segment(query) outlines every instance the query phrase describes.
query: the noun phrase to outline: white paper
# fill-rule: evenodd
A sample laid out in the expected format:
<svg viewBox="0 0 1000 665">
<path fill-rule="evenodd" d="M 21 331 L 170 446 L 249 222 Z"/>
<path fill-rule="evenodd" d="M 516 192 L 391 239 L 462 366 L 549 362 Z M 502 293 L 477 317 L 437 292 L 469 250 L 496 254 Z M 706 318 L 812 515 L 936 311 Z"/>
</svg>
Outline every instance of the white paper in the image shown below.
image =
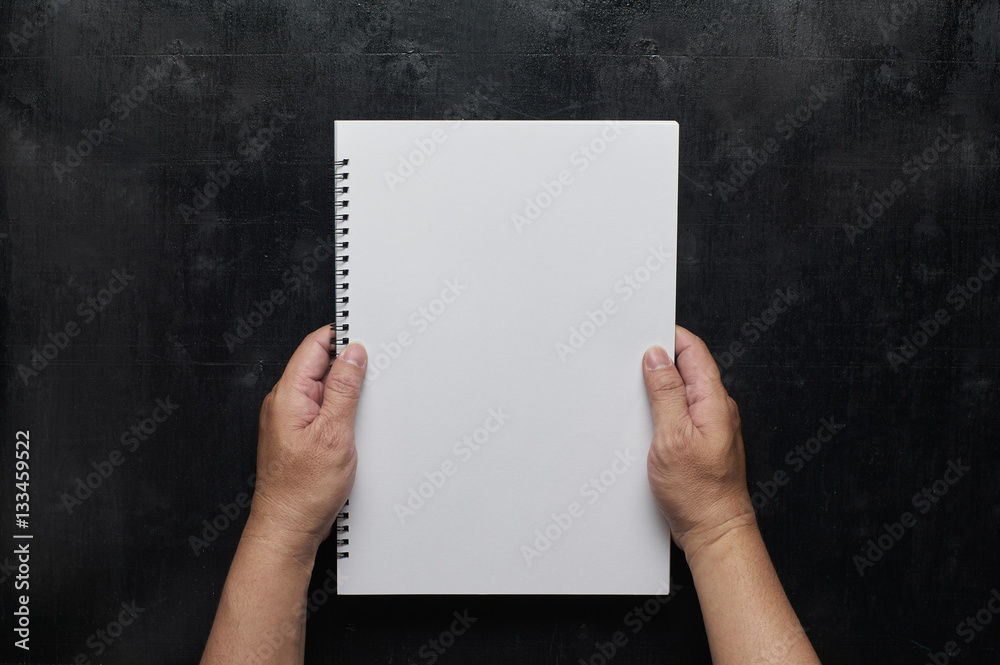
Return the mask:
<svg viewBox="0 0 1000 665">
<path fill-rule="evenodd" d="M 642 353 L 652 343 L 673 350 L 676 277 L 678 125 L 672 122 L 526 121 L 336 121 L 336 159 L 347 159 L 349 213 L 349 338 L 367 346 L 370 365 L 357 416 L 358 472 L 349 505 L 348 557 L 337 561 L 340 594 L 658 594 L 669 589 L 669 533 L 648 488 L 645 462 L 653 427 L 641 374 Z"/>
</svg>

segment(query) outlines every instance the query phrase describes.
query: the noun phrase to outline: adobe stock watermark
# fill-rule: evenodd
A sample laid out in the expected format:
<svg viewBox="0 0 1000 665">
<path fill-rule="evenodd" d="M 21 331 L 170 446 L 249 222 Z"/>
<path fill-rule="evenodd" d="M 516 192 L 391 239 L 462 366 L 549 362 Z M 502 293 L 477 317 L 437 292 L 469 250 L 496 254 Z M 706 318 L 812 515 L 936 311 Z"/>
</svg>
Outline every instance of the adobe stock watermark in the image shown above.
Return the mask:
<svg viewBox="0 0 1000 665">
<path fill-rule="evenodd" d="M 775 296 L 768 307 L 763 310 L 759 316 L 752 317 L 740 326 L 741 337 L 729 344 L 725 351 L 717 354 L 711 353 L 722 371 L 730 368 L 739 358 L 743 356 L 749 347 L 757 343 L 777 322 L 780 316 L 789 311 L 791 307 L 799 304 L 804 300 L 803 289 L 790 286 L 783 289 L 779 288 L 774 291 Z"/>
<path fill-rule="evenodd" d="M 587 480 L 579 489 L 581 499 L 570 502 L 563 512 L 553 512 L 544 526 L 534 531 L 534 539 L 527 544 L 521 544 L 520 551 L 527 566 L 531 567 L 536 559 L 541 558 L 563 534 L 567 533 L 585 514 L 587 506 L 592 505 L 601 499 L 617 481 L 619 477 L 628 471 L 639 460 L 627 447 L 624 451 L 616 451 L 615 458 L 608 467 Z"/>
<path fill-rule="evenodd" d="M 956 285 L 947 293 L 946 300 L 952 309 L 941 308 L 919 320 L 917 324 L 908 334 L 901 338 L 902 345 L 886 352 L 887 361 L 894 372 L 899 373 L 901 367 L 908 364 L 940 332 L 942 328 L 950 323 L 952 315 L 960 311 L 983 290 L 984 286 L 992 280 L 1000 269 L 1000 264 L 995 255 L 991 258 L 982 257 L 975 274 Z"/>
<path fill-rule="evenodd" d="M 187 540 L 196 558 L 213 543 L 234 523 L 250 508 L 253 490 L 257 480 L 257 474 L 253 473 L 247 479 L 248 491 L 241 491 L 228 503 L 218 503 L 219 511 L 209 519 L 204 519 L 200 521 L 201 531 L 190 535 Z"/>
<path fill-rule="evenodd" d="M 774 123 L 774 136 L 768 137 L 759 149 L 749 148 L 746 158 L 742 161 L 731 165 L 727 176 L 714 182 L 714 187 L 723 202 L 727 203 L 744 188 L 765 165 L 770 161 L 771 157 L 781 151 L 784 146 L 793 139 L 797 132 L 810 122 L 829 100 L 835 89 L 844 83 L 847 79 L 834 82 L 824 82 L 810 87 L 810 94 L 805 101 L 786 113 Z"/>
<path fill-rule="evenodd" d="M 454 618 L 449 627 L 433 639 L 428 640 L 419 648 L 417 653 L 428 665 L 432 665 L 454 645 L 459 637 L 465 634 L 468 630 L 478 619 L 470 614 L 468 609 L 461 612 L 456 611 L 451 614 Z"/>
<path fill-rule="evenodd" d="M 485 105 L 489 103 L 482 90 L 491 93 L 497 85 L 490 76 L 479 78 L 479 87 L 467 95 L 460 104 L 455 104 L 445 112 L 444 119 L 456 121 L 446 129 L 438 127 L 433 130 L 424 138 L 414 140 L 414 150 L 398 156 L 395 170 L 385 170 L 383 175 L 389 191 L 394 191 L 416 173 L 418 169 L 427 163 L 430 159 L 449 138 L 452 132 L 462 127 L 462 121 L 471 117 L 491 119 L 496 115 Z"/>
<path fill-rule="evenodd" d="M 576 169 L 563 169 L 550 180 L 541 182 L 535 194 L 529 196 L 524 199 L 524 205 L 520 212 L 511 213 L 510 218 L 516 232 L 520 235 L 540 218 L 544 211 L 548 209 L 575 183 L 577 178 L 589 169 L 618 139 L 627 127 L 620 121 L 609 121 L 599 134 L 586 143 L 580 145 L 569 157 L 569 164 Z"/>
<path fill-rule="evenodd" d="M 400 155 L 395 171 L 385 170 L 383 175 L 387 186 L 393 193 L 398 186 L 404 183 L 437 152 L 439 146 L 448 140 L 448 132 L 439 127 L 432 130 L 425 138 L 413 140 L 414 150 L 405 155 Z"/>
<path fill-rule="evenodd" d="M 247 477 L 246 483 L 250 490 L 238 492 L 231 502 L 217 504 L 219 511 L 209 519 L 203 519 L 199 524 L 202 528 L 200 532 L 200 539 L 198 533 L 190 534 L 187 540 L 196 558 L 214 542 L 232 525 L 236 523 L 244 513 L 251 506 L 253 491 L 260 479 L 269 477 L 283 467 L 283 461 L 279 458 L 273 460 L 263 469 L 259 469 Z"/>
<path fill-rule="evenodd" d="M 649 247 L 644 261 L 631 272 L 624 275 L 612 286 L 617 298 L 607 298 L 594 310 L 587 309 L 579 322 L 569 327 L 568 339 L 555 342 L 555 351 L 564 364 L 569 357 L 578 353 L 610 320 L 620 309 L 623 304 L 629 302 L 653 277 L 659 270 L 668 265 L 671 257 L 663 245 L 656 247 Z"/>
<path fill-rule="evenodd" d="M 659 587 L 653 596 L 624 615 L 622 622 L 629 631 L 621 630 L 616 631 L 608 642 L 595 642 L 595 651 L 587 658 L 578 658 L 578 665 L 607 665 L 623 648 L 627 646 L 632 636 L 638 634 L 661 610 L 674 596 L 677 591 L 683 588 L 680 584 L 673 583 L 669 584 L 660 578 Z"/>
<path fill-rule="evenodd" d="M 854 224 L 844 223 L 843 228 L 848 241 L 852 246 L 858 237 L 873 226 L 903 195 L 920 180 L 923 175 L 938 163 L 943 155 L 951 150 L 962 135 L 956 134 L 948 124 L 947 126 L 936 129 L 936 134 L 927 147 L 918 153 L 914 153 L 903 163 L 901 170 L 906 179 L 895 178 L 886 189 L 876 192 L 866 206 L 859 205 L 856 210 L 857 218 Z"/>
<path fill-rule="evenodd" d="M 297 604 L 291 609 L 289 618 L 285 618 L 279 625 L 268 629 L 264 636 L 264 643 L 254 652 L 249 663 L 271 663 L 274 653 L 285 644 L 288 639 L 298 635 L 303 624 L 317 611 L 328 603 L 331 598 L 336 597 L 336 574 L 333 569 L 327 568 L 322 583 L 307 595 L 305 603 Z"/>
<path fill-rule="evenodd" d="M 18 638 L 14 642 L 14 646 L 30 653 L 31 614 L 30 607 L 31 599 L 29 593 L 16 594 L 13 605 L 18 608 L 12 614 L 13 631 Z M 31 559 L 30 540 L 26 541 L 14 541 L 13 555 L 17 558 L 18 562 L 15 589 L 23 592 L 30 590 Z M 15 538 L 22 535 L 18 534 Z"/>
<path fill-rule="evenodd" d="M 254 300 L 252 308 L 244 315 L 237 318 L 234 329 L 223 334 L 223 341 L 231 355 L 237 347 L 247 341 L 282 307 L 289 301 L 294 294 L 300 293 L 302 286 L 310 281 L 311 277 L 326 261 L 336 257 L 337 244 L 332 234 L 328 234 L 326 238 L 316 237 L 317 245 L 301 259 L 290 265 L 282 274 L 282 282 L 286 288 L 273 288 L 265 299 Z"/>
<path fill-rule="evenodd" d="M 274 109 L 268 125 L 259 129 L 251 136 L 238 145 L 237 154 L 242 158 L 229 160 L 216 171 L 207 172 L 204 184 L 192 190 L 191 206 L 183 203 L 178 205 L 178 211 L 186 223 L 206 209 L 242 172 L 244 167 L 259 159 L 295 116 L 285 111 Z"/>
<path fill-rule="evenodd" d="M 22 113 L 3 108 L 0 112 L 0 135 L 8 142 L 12 149 L 10 153 L 11 163 L 37 163 L 42 146 L 35 138 L 37 129 Z"/>
<path fill-rule="evenodd" d="M 822 451 L 824 443 L 830 443 L 833 439 L 846 425 L 836 423 L 836 417 L 832 415 L 829 419 L 821 418 L 819 427 L 815 435 L 788 451 L 784 458 L 785 464 L 791 468 L 791 472 L 787 472 L 783 469 L 777 469 L 770 478 L 755 483 L 757 489 L 752 491 L 751 498 L 754 507 L 759 510 L 776 497 L 780 488 L 788 485 L 793 473 L 796 474 L 804 469 L 808 462 L 815 458 Z"/>
<path fill-rule="evenodd" d="M 863 577 L 867 569 L 875 566 L 906 534 L 908 530 L 916 526 L 918 521 L 913 513 L 907 511 L 902 513 L 897 521 L 890 524 L 884 522 L 882 533 L 875 538 L 868 540 L 862 555 L 853 555 L 852 560 L 860 577 Z M 924 487 L 912 496 L 911 502 L 921 515 L 925 515 L 940 502 L 942 497 L 971 470 L 971 466 L 962 463 L 961 457 L 948 461 L 948 467 L 940 479 L 936 480 L 928 487 Z"/>
<path fill-rule="evenodd" d="M 65 145 L 65 159 L 52 162 L 53 173 L 61 184 L 65 175 L 69 175 L 85 161 L 120 125 L 115 125 L 115 120 L 120 123 L 125 121 L 134 110 L 144 101 L 151 98 L 151 93 L 162 85 L 170 77 L 173 66 L 179 67 L 187 79 L 190 73 L 183 61 L 177 56 L 168 56 L 163 59 L 157 67 L 149 66 L 141 83 L 116 97 L 111 104 L 109 115 L 99 120 L 95 128 L 86 128 L 80 131 L 84 138 L 74 145 Z"/>
<path fill-rule="evenodd" d="M 27 44 L 55 19 L 61 7 L 70 3 L 73 0 L 47 0 L 41 4 L 41 8 L 29 15 L 23 17 L 16 29 L 8 33 L 7 39 L 14 53 L 18 52 L 20 47 Z"/>
<path fill-rule="evenodd" d="M 426 480 L 415 487 L 411 486 L 408 490 L 406 498 L 394 504 L 393 510 L 401 525 L 405 524 L 407 519 L 413 516 L 446 485 L 449 480 L 482 449 L 487 445 L 495 434 L 499 432 L 511 416 L 501 407 L 489 409 L 483 424 L 453 443 L 451 450 L 452 458 L 444 460 L 438 468 L 424 472 L 423 476 Z"/>
<path fill-rule="evenodd" d="M 410 313 L 408 320 L 411 330 L 400 331 L 391 341 L 380 343 L 377 349 L 370 349 L 371 356 L 364 381 L 365 385 L 369 385 L 376 380 L 414 343 L 417 336 L 423 334 L 430 326 L 441 318 L 451 305 L 453 305 L 468 288 L 468 284 L 463 284 L 457 277 L 445 281 L 439 295 Z"/>
<path fill-rule="evenodd" d="M 135 454 L 143 443 L 149 440 L 168 419 L 178 410 L 179 406 L 171 401 L 169 394 L 163 398 L 157 398 L 149 416 L 136 422 L 128 429 L 122 432 L 119 438 L 122 448 L 112 449 L 105 459 L 90 462 L 94 470 L 83 477 L 74 478 L 72 494 L 65 492 L 59 496 L 68 514 L 72 515 L 74 509 L 80 506 L 86 501 L 109 479 L 116 469 L 125 463 L 128 454 Z"/>
<path fill-rule="evenodd" d="M 462 121 L 470 119 L 495 119 L 496 115 L 494 108 L 495 104 L 488 99 L 483 92 L 493 93 L 498 86 L 497 82 L 489 74 L 484 77 L 480 76 L 477 80 L 479 84 L 473 92 L 467 94 L 460 103 L 453 104 L 443 115 L 443 119 L 456 121 L 451 128 L 456 129 L 462 127 Z"/>
<path fill-rule="evenodd" d="M 1000 613 L 1000 590 L 993 588 L 983 607 L 957 624 L 954 631 L 958 637 L 962 637 L 965 644 L 971 644 L 985 628 L 991 624 L 995 616 Z M 948 665 L 953 658 L 961 655 L 962 651 L 956 640 L 950 640 L 943 646 L 943 650 L 938 652 L 928 649 L 926 665 Z"/>
<path fill-rule="evenodd" d="M 74 665 L 92 665 L 91 657 L 101 657 L 113 643 L 122 636 L 126 628 L 134 624 L 139 617 L 146 609 L 138 606 L 137 602 L 134 600 L 129 603 L 123 602 L 116 618 L 93 633 L 86 639 L 85 644 L 90 650 L 90 655 L 86 652 L 78 653 L 73 660 Z"/>
<path fill-rule="evenodd" d="M 106 287 L 99 289 L 95 295 L 89 296 L 78 304 L 75 311 L 79 319 L 70 319 L 61 328 L 46 334 L 49 342 L 37 347 L 33 348 L 27 361 L 17 366 L 17 372 L 26 387 L 30 380 L 37 377 L 67 349 L 75 338 L 115 301 L 116 296 L 123 293 L 135 276 L 123 268 L 112 270 Z"/>
</svg>

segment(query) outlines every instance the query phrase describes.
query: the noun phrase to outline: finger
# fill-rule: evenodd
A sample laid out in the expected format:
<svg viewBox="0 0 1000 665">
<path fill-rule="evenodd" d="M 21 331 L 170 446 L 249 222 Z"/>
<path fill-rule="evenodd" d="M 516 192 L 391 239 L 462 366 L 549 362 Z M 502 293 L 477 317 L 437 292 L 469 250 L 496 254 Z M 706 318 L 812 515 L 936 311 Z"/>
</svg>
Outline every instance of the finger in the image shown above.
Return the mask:
<svg viewBox="0 0 1000 665">
<path fill-rule="evenodd" d="M 322 382 L 330 364 L 330 353 L 332 349 L 332 334 L 329 324 L 315 331 L 306 337 L 293 354 L 286 367 L 281 379 L 287 385 L 299 393 L 306 395 L 318 405 L 322 394 Z"/>
<path fill-rule="evenodd" d="M 643 375 L 652 412 L 654 427 L 657 431 L 677 432 L 681 423 L 689 417 L 685 383 L 665 349 L 659 346 L 653 346 L 646 350 L 643 360 Z"/>
<path fill-rule="evenodd" d="M 322 417 L 330 423 L 336 423 L 353 427 L 358 402 L 367 365 L 367 354 L 364 346 L 359 343 L 351 343 L 340 353 L 327 373 L 321 410 Z"/>
<path fill-rule="evenodd" d="M 681 326 L 676 326 L 675 337 L 677 367 L 685 385 L 688 410 L 695 425 L 699 427 L 715 420 L 721 415 L 728 412 L 728 394 L 722 383 L 720 372 L 712 355 L 702 339 Z"/>
<path fill-rule="evenodd" d="M 323 379 L 329 366 L 331 352 L 333 348 L 333 333 L 329 324 L 318 329 L 306 336 L 289 361 L 285 374 L 290 374 L 311 380 L 319 381 Z"/>
</svg>

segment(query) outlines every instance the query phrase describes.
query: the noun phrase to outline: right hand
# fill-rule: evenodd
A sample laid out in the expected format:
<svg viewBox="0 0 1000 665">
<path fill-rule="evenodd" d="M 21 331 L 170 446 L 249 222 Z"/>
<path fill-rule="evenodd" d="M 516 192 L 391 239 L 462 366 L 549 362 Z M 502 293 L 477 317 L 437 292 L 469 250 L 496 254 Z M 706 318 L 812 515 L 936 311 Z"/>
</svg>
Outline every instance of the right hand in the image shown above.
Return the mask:
<svg viewBox="0 0 1000 665">
<path fill-rule="evenodd" d="M 281 378 L 265 398 L 260 412 L 256 484 L 245 534 L 278 544 L 304 562 L 310 563 L 320 542 L 330 534 L 335 520 L 353 485 L 357 461 L 354 434 L 355 416 L 367 364 L 365 347 L 357 343 L 351 344 L 330 364 L 331 335 L 328 325 L 305 338 L 288 363 Z"/>
<path fill-rule="evenodd" d="M 686 329 L 676 325 L 676 364 L 671 362 L 665 350 L 658 346 L 650 347 L 643 358 L 643 372 L 652 412 L 655 432 L 647 458 L 648 477 L 655 498 L 670 527 L 673 538 L 690 562 L 697 552 L 736 529 L 758 529 L 746 481 L 746 466 L 738 407 L 723 386 L 718 368 L 709 350 L 701 339 Z"/>
</svg>

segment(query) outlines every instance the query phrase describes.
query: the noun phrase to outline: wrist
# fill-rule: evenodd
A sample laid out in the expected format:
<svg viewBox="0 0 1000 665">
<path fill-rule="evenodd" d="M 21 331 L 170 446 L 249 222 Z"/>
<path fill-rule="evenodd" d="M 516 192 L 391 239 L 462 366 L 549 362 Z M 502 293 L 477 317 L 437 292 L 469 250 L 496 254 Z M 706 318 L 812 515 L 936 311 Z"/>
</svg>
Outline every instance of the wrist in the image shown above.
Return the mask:
<svg viewBox="0 0 1000 665">
<path fill-rule="evenodd" d="M 241 540 L 252 548 L 264 550 L 279 563 L 285 562 L 303 569 L 311 575 L 320 541 L 314 534 L 290 528 L 285 522 L 252 507 Z"/>
<path fill-rule="evenodd" d="M 702 565 L 714 566 L 731 555 L 737 555 L 751 551 L 756 544 L 764 544 L 753 511 L 733 517 L 722 524 L 688 539 L 685 549 L 685 557 L 693 573 Z"/>
</svg>

